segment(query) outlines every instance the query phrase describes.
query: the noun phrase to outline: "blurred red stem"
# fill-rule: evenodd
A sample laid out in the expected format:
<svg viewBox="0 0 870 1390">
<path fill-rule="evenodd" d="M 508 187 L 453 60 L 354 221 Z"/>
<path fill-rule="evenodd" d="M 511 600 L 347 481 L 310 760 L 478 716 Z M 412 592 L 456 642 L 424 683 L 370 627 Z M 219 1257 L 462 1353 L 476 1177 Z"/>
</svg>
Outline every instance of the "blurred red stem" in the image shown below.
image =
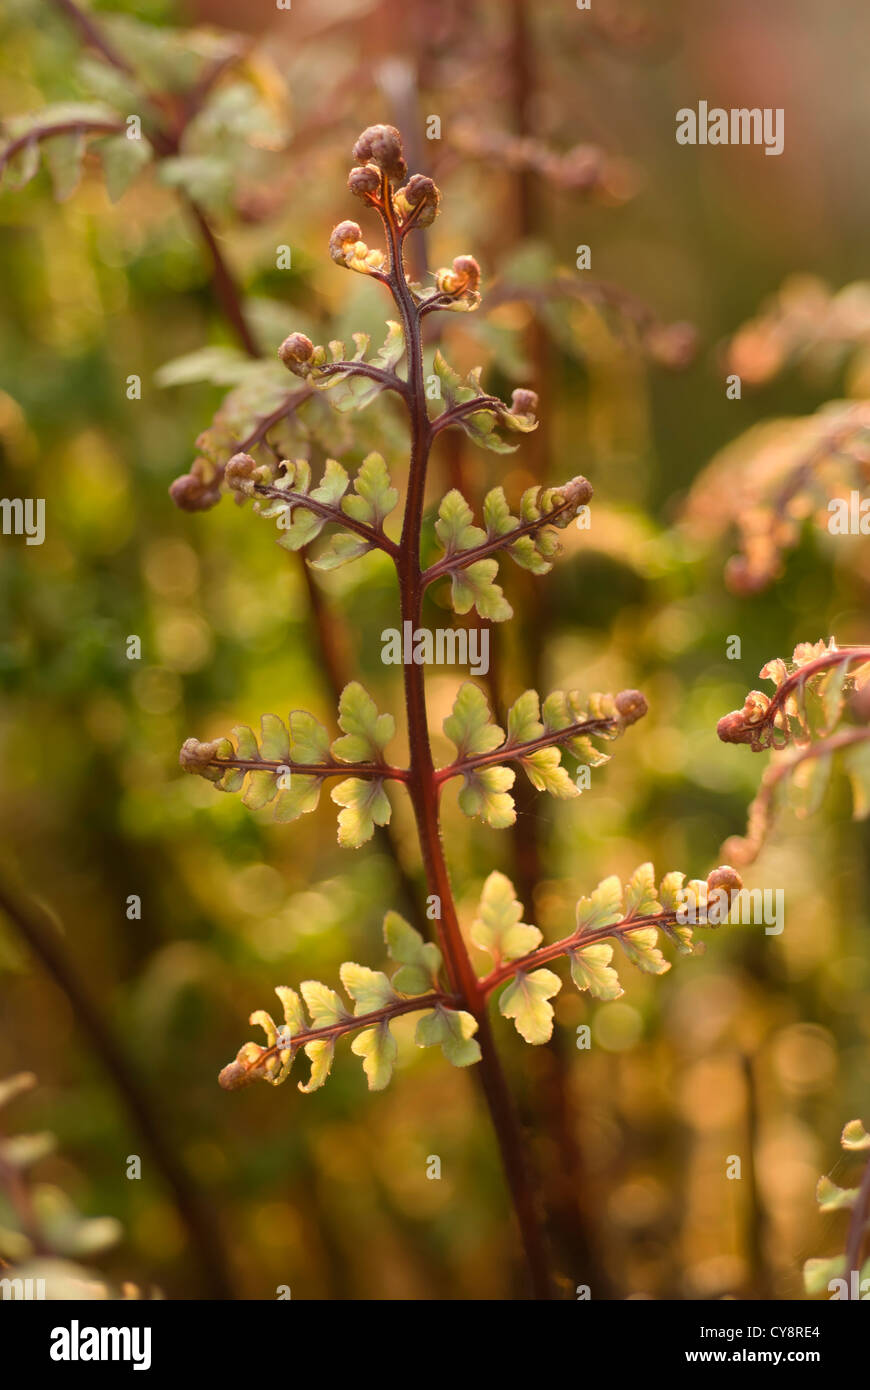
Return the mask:
<svg viewBox="0 0 870 1390">
<path fill-rule="evenodd" d="M 190 1235 L 192 1250 L 200 1265 L 203 1284 L 210 1298 L 227 1299 L 234 1297 L 229 1267 L 217 1230 L 214 1214 L 204 1203 L 164 1131 L 163 1120 L 91 989 L 74 967 L 60 941 L 56 928 L 44 912 L 0 883 L 0 906 L 41 964 L 70 1001 L 78 1021 L 112 1081 L 134 1127 L 139 1131 L 174 1197 L 180 1215 Z"/>
<path fill-rule="evenodd" d="M 261 355 L 245 316 L 238 286 L 225 260 L 214 232 L 204 213 L 197 203 L 186 197 L 185 202 L 211 259 L 213 270 L 213 283 L 216 297 L 226 319 L 245 351 L 254 359 Z"/>
</svg>

